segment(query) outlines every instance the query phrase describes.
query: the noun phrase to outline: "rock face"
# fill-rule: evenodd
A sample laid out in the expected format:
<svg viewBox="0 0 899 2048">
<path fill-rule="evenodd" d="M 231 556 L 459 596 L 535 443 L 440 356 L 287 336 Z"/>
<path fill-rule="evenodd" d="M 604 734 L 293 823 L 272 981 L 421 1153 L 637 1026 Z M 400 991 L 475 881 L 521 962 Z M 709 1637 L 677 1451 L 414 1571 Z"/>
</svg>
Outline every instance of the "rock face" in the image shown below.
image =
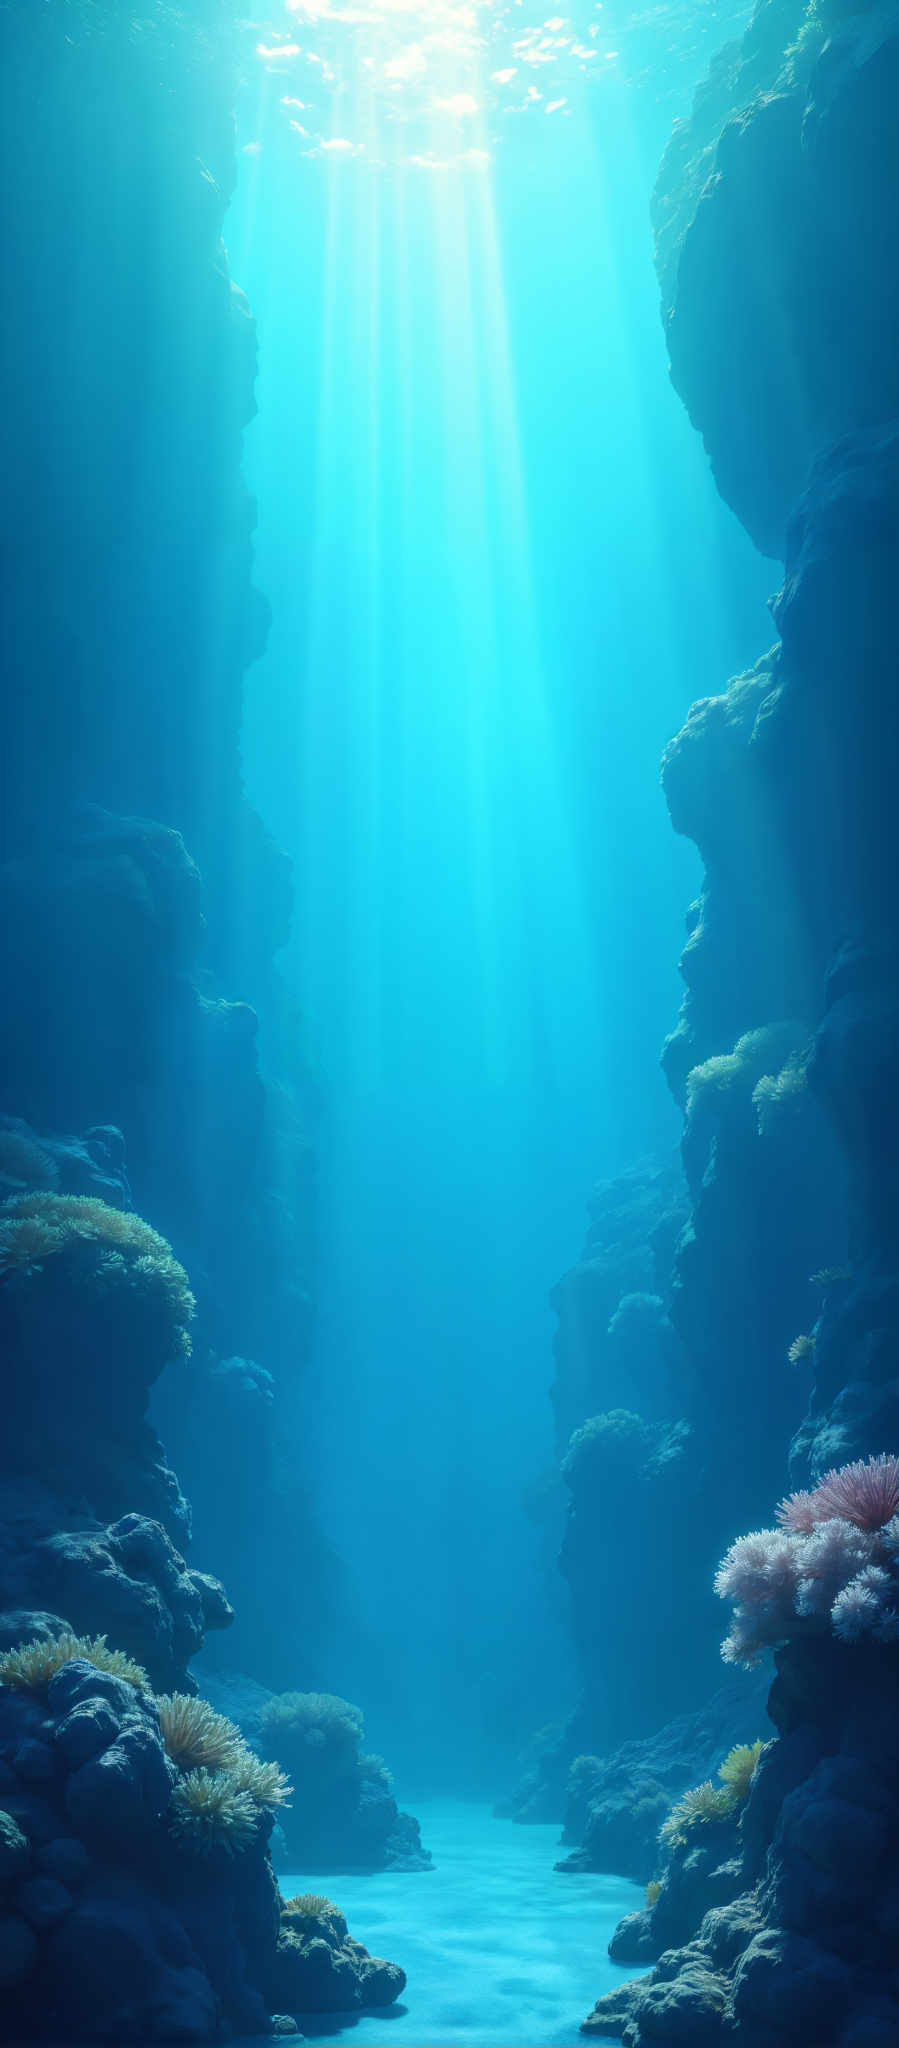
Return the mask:
<svg viewBox="0 0 899 2048">
<path fill-rule="evenodd" d="M 606 1758 L 582 1756 L 570 1768 L 563 1842 L 581 1845 L 555 1866 L 561 1872 L 613 1872 L 647 1884 L 660 1865 L 659 1831 L 675 1801 L 689 1788 L 714 1777 L 728 1753 L 738 1744 L 753 1742 L 764 1725 L 765 1681 L 746 1682 L 741 1673 L 718 1691 L 707 1705 L 666 1725 L 657 1734 L 627 1744 Z"/>
<path fill-rule="evenodd" d="M 272 959 L 290 929 L 290 872 L 242 793 L 239 746 L 244 671 L 264 644 L 268 608 L 252 584 L 253 505 L 241 472 L 241 433 L 254 412 L 255 332 L 247 302 L 231 279 L 221 233 L 235 171 L 230 0 L 130 10 L 114 0 L 61 0 L 28 8 L 0 0 L 0 166 L 7 198 L 0 243 L 12 317 L 0 337 L 0 378 L 8 399 L 0 514 L 0 594 L 10 677 L 0 772 L 0 1327 L 5 1399 L 0 1466 L 0 1649 L 73 1630 L 138 1660 L 155 1687 L 191 1692 L 190 1662 L 211 1632 L 230 1624 L 270 1685 L 293 1678 L 298 1642 L 314 1658 L 336 1580 L 306 1501 L 299 1391 L 311 1324 L 315 1101 Z M 276 1890 L 262 1840 L 252 1866 L 176 1857 L 160 1820 L 171 1779 L 153 1714 L 96 1687 L 97 1711 L 30 1705 L 1 1688 L 2 1769 L 0 1977 L 16 2037 L 165 2039 L 263 2031 L 272 2012 L 279 1923 Z M 338 1976 L 350 2006 L 394 1994 L 400 1977 L 349 1944 L 338 1970 L 307 1969 L 310 1992 Z M 303 1571 L 276 1565 L 301 1551 Z"/>
<path fill-rule="evenodd" d="M 899 2000 L 896 1989 L 894 1872 L 899 1839 L 895 1724 L 899 1693 L 899 1664 L 895 1647 L 847 1645 L 827 1637 L 791 1644 L 777 1654 L 778 1675 L 768 1705 L 779 1736 L 762 1753 L 739 1825 L 716 1824 L 696 1831 L 673 1858 L 656 1903 L 636 1930 L 623 1923 L 611 1946 L 619 1960 L 658 1960 L 648 1976 L 601 1999 L 581 2031 L 637 2048 L 648 2042 L 734 2042 L 753 2048 L 812 2041 L 824 2048 L 884 2048 L 899 2037 Z"/>
<path fill-rule="evenodd" d="M 364 1750 L 364 1724 L 361 1709 L 337 1696 L 319 1693 L 272 1693 L 240 1675 L 204 1675 L 203 1686 L 215 1705 L 237 1724 L 264 1756 L 285 1766 L 294 1788 L 289 1810 L 280 1815 L 280 1835 L 274 1851 L 278 1869 L 339 1873 L 382 1870 L 421 1871 L 431 1869 L 431 1855 L 422 1845 L 418 1820 L 399 1809 L 392 1790 L 393 1778 L 382 1757 Z"/>
<path fill-rule="evenodd" d="M 273 1815 L 263 1802 L 229 1791 L 212 1812 L 181 1796 L 201 1775 L 208 1788 L 221 1781 L 211 1771 L 184 1776 L 166 1751 L 165 1706 L 140 1684 L 140 1672 L 119 1676 L 82 1656 L 68 1660 L 47 1679 L 27 1670 L 28 1685 L 0 1685 L 0 1966 L 6 2035 L 17 2040 L 214 2040 L 226 2034 L 263 2035 L 273 2031 L 272 2014 L 280 2015 L 277 2032 L 296 2031 L 293 2014 L 390 2004 L 404 1988 L 404 1973 L 352 1941 L 336 1908 L 304 1925 L 301 1940 L 278 1892 L 267 1850 Z"/>
<path fill-rule="evenodd" d="M 719 57 L 688 121 L 678 123 L 660 171 L 654 206 L 664 315 L 674 381 L 706 443 L 719 488 L 763 551 L 782 558 L 789 519 L 818 455 L 843 437 L 874 427 L 899 413 L 899 372 L 889 339 L 899 311 L 899 249 L 894 204 L 899 144 L 890 115 L 899 75 L 894 8 L 889 1 L 852 12 L 828 1 L 811 12 L 797 0 L 763 0 L 741 45 L 730 45 Z"/>
<path fill-rule="evenodd" d="M 567 1423 L 586 1392 L 598 1415 L 616 1405 L 637 1411 L 643 1428 L 689 1429 L 675 1467 L 677 1578 L 660 1604 L 635 1570 L 638 1725 L 658 1607 L 676 1622 L 659 1665 L 664 1675 L 680 1622 L 682 1703 L 700 1708 L 716 1618 L 706 1597 L 718 1545 L 767 1519 L 769 1498 L 846 1462 L 899 1444 L 896 1354 L 899 1263 L 896 1103 L 899 1098 L 899 926 L 896 806 L 899 748 L 894 689 L 899 518 L 899 374 L 891 341 L 899 290 L 896 211 L 899 17 L 894 0 L 855 11 L 761 0 L 743 41 L 724 50 L 668 146 L 655 198 L 657 258 L 672 377 L 705 441 L 719 488 L 761 548 L 784 563 L 783 587 L 771 604 L 778 642 L 716 696 L 696 703 L 663 758 L 663 782 L 675 830 L 695 840 L 705 864 L 702 892 L 688 913 L 683 1008 L 663 1059 L 684 1119 L 682 1156 L 688 1190 L 672 1237 L 643 1232 L 658 1254 L 650 1284 L 678 1341 L 665 1409 L 621 1397 L 607 1327 L 591 1329 L 573 1375 L 564 1334 L 557 1371 Z M 646 1817 L 636 1793 L 652 1777 L 651 1750 L 628 1761 L 635 1797 L 633 1824 L 614 1806 L 622 1783 L 596 1705 L 624 1665 L 608 1577 L 612 1494 L 600 1465 L 580 1496 L 575 1485 L 565 1551 L 586 1691 L 567 1746 L 600 1751 L 600 1841 L 637 1870 Z M 678 2018 L 664 1958 L 635 2039 L 716 2038 L 722 2024 L 761 2028 L 763 1960 L 753 1964 L 738 1995 L 703 1951 L 677 1968 L 692 1987 Z M 645 1460 L 636 1480 L 642 1520 L 652 1512 Z M 570 1329 L 571 1288 L 565 1282 L 562 1330 Z M 665 1696 L 655 1726 L 679 1704 Z M 606 1623 L 614 1652 L 601 1667 Z M 589 1823 L 581 1771 L 580 1826 Z M 658 1355 L 647 1327 L 644 1361 Z"/>
<path fill-rule="evenodd" d="M 221 231 L 235 176 L 231 5 L 205 0 L 187 10 L 150 8 L 140 20 L 108 0 L 60 0 L 60 6 L 0 6 L 0 160 L 11 207 L 0 240 L 14 318 L 0 341 L 2 386 L 21 395 L 10 413 L 0 519 L 0 595 L 15 674 L 0 775 L 0 972 L 7 995 L 0 1024 L 4 1117 L 39 1134 L 121 1132 L 107 1175 L 120 1178 L 126 1152 L 130 1187 L 119 1199 L 159 1227 L 189 1269 L 199 1308 L 190 1374 L 165 1374 L 151 1397 L 156 1422 L 195 1507 L 196 1543 L 235 1589 L 238 1636 L 273 1646 L 269 1682 L 278 1683 L 277 1648 L 290 1630 L 314 1647 L 335 1585 L 296 1476 L 303 1457 L 297 1385 L 311 1325 L 315 1104 L 272 962 L 291 922 L 290 871 L 241 792 L 239 745 L 243 674 L 264 643 L 268 608 L 252 583 L 253 505 L 241 472 L 241 433 L 254 412 L 255 328 L 245 299 L 230 277 Z M 220 1365 L 239 1355 L 267 1375 L 278 1435 L 261 1412 L 233 1436 L 229 1494 L 204 1482 L 220 1412 L 226 1438 L 228 1401 Z M 123 1496 L 103 1505 L 84 1489 L 102 1521 L 138 1509 L 163 1522 L 182 1549 L 189 1539 L 169 1481 L 143 1491 L 123 1468 Z M 287 1480 L 292 1534 L 302 1536 L 311 1569 L 279 1586 L 252 1565 L 248 1517 L 262 1546 L 277 1549 Z M 79 1193 L 86 1166 L 71 1150 L 56 1177 L 35 1183 Z"/>
</svg>

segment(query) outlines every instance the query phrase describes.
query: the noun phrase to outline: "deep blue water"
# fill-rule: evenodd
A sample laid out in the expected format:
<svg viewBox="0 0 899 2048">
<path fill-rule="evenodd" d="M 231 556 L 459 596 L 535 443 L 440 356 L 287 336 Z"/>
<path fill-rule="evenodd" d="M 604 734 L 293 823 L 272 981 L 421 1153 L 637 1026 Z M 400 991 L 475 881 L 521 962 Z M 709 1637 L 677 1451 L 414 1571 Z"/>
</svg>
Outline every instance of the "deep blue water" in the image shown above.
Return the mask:
<svg viewBox="0 0 899 2048">
<path fill-rule="evenodd" d="M 770 574 L 716 494 L 701 445 L 667 380 L 647 209 L 659 151 L 705 62 L 706 40 L 660 22 L 651 82 L 603 52 L 604 76 L 573 55 L 574 29 L 547 32 L 566 47 L 528 65 L 525 19 L 492 24 L 502 47 L 464 58 L 478 116 L 448 116 L 457 152 L 421 138 L 446 54 L 424 9 L 428 70 L 401 84 L 385 67 L 418 39 L 405 14 L 392 32 L 293 16 L 247 44 L 240 185 L 227 225 L 231 264 L 259 319 L 259 414 L 246 439 L 246 467 L 258 501 L 257 576 L 274 609 L 267 654 L 248 677 L 243 750 L 250 793 L 296 863 L 297 915 L 288 965 L 327 1099 L 318 1338 L 307 1413 L 324 1523 L 350 1574 L 354 1600 L 319 1682 L 365 1698 L 372 1738 L 425 1784 L 496 1788 L 495 1729 L 505 1747 L 568 1704 L 572 1678 L 559 1589 L 521 1499 L 549 1465 L 550 1287 L 577 1252 L 591 1183 L 677 1143 L 678 1123 L 657 1060 L 676 1013 L 683 911 L 699 879 L 694 849 L 673 838 L 656 779 L 660 752 L 695 696 L 716 690 L 763 645 Z M 516 114 L 489 77 L 511 66 L 543 96 Z"/>
</svg>

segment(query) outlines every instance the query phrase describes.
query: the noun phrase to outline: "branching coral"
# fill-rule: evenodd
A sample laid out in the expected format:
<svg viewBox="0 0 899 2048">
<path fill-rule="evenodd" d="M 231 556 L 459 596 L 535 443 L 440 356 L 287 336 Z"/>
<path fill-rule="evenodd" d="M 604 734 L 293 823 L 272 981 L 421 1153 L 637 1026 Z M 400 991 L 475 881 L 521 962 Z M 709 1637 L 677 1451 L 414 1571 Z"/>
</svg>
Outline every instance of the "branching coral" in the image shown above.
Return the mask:
<svg viewBox="0 0 899 2048">
<path fill-rule="evenodd" d="M 124 1654 L 108 1648 L 106 1637 L 77 1637 L 67 1631 L 46 1640 L 35 1640 L 5 1652 L 0 1658 L 0 1683 L 12 1689 L 43 1691 L 59 1670 L 74 1659 L 83 1659 L 93 1664 L 98 1670 L 121 1679 L 140 1689 L 149 1690 L 149 1679 L 142 1667 Z"/>
<path fill-rule="evenodd" d="M 191 1771 L 180 1777 L 173 1790 L 168 1816 L 169 1831 L 187 1848 L 203 1856 L 220 1849 L 233 1856 L 239 1855 L 251 1846 L 258 1833 L 259 1811 L 250 1794 L 235 1785 L 229 1772 L 213 1773 L 201 1769 Z"/>
<path fill-rule="evenodd" d="M 51 1264 L 72 1289 L 73 1299 L 101 1301 L 124 1295 L 141 1313 L 170 1357 L 190 1352 L 189 1326 L 195 1305 L 186 1274 L 163 1237 L 132 1212 L 118 1211 L 95 1197 L 34 1193 L 10 1197 L 0 1209 L 0 1281 L 17 1275 L 25 1284 Z"/>
<path fill-rule="evenodd" d="M 715 1591 L 735 1604 L 733 1624 L 721 1651 L 726 1661 L 753 1664 L 764 1647 L 777 1645 L 801 1629 L 830 1627 L 847 1643 L 865 1635 L 887 1641 L 899 1636 L 899 1457 L 883 1454 L 829 1471 L 813 1490 L 791 1494 L 777 1509 L 778 1529 L 758 1531 L 733 1543 L 715 1577 Z"/>
</svg>

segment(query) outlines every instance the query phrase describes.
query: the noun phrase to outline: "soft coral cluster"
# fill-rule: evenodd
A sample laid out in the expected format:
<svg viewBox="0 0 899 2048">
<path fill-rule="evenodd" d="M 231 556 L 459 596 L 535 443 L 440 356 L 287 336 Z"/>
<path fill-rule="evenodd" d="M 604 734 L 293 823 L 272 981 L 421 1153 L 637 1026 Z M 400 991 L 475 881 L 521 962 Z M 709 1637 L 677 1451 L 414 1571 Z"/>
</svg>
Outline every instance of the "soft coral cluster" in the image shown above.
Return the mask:
<svg viewBox="0 0 899 2048">
<path fill-rule="evenodd" d="M 792 1634 L 829 1625 L 847 1643 L 866 1635 L 884 1641 L 899 1638 L 899 1457 L 886 1454 L 827 1472 L 814 1490 L 790 1495 L 777 1510 L 777 1527 L 742 1536 L 731 1546 L 716 1575 L 715 1592 L 734 1603 L 734 1618 L 721 1652 L 727 1662 L 753 1664 L 763 1649 L 783 1642 Z"/>
</svg>

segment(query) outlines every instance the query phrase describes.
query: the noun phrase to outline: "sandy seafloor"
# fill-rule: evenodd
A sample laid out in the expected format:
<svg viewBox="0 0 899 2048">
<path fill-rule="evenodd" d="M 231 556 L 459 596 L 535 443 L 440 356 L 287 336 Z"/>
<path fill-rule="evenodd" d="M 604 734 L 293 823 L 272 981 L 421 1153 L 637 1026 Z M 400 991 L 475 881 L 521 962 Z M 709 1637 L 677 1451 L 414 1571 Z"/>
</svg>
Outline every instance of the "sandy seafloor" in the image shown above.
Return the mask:
<svg viewBox="0 0 899 2048">
<path fill-rule="evenodd" d="M 552 1866 L 560 1854 L 558 1824 L 522 1825 L 494 1818 L 487 1806 L 445 1801 L 410 1803 L 421 1823 L 423 1844 L 434 1854 L 434 1868 L 430 1872 L 341 1877 L 308 1871 L 278 1873 L 283 1894 L 312 1890 L 335 1898 L 345 1912 L 351 1933 L 373 1952 L 402 1964 L 409 1980 L 402 2001 L 388 2011 L 342 2016 L 296 2015 L 306 2037 L 318 2042 L 346 2029 L 348 2042 L 383 2048 L 438 2048 L 438 2044 L 457 2044 L 457 2048 L 546 2048 L 579 2041 L 578 2025 L 601 1993 L 639 1972 L 610 1963 L 606 1946 L 619 1917 L 643 1904 L 641 1889 L 618 1877 L 558 1874 Z"/>
</svg>

